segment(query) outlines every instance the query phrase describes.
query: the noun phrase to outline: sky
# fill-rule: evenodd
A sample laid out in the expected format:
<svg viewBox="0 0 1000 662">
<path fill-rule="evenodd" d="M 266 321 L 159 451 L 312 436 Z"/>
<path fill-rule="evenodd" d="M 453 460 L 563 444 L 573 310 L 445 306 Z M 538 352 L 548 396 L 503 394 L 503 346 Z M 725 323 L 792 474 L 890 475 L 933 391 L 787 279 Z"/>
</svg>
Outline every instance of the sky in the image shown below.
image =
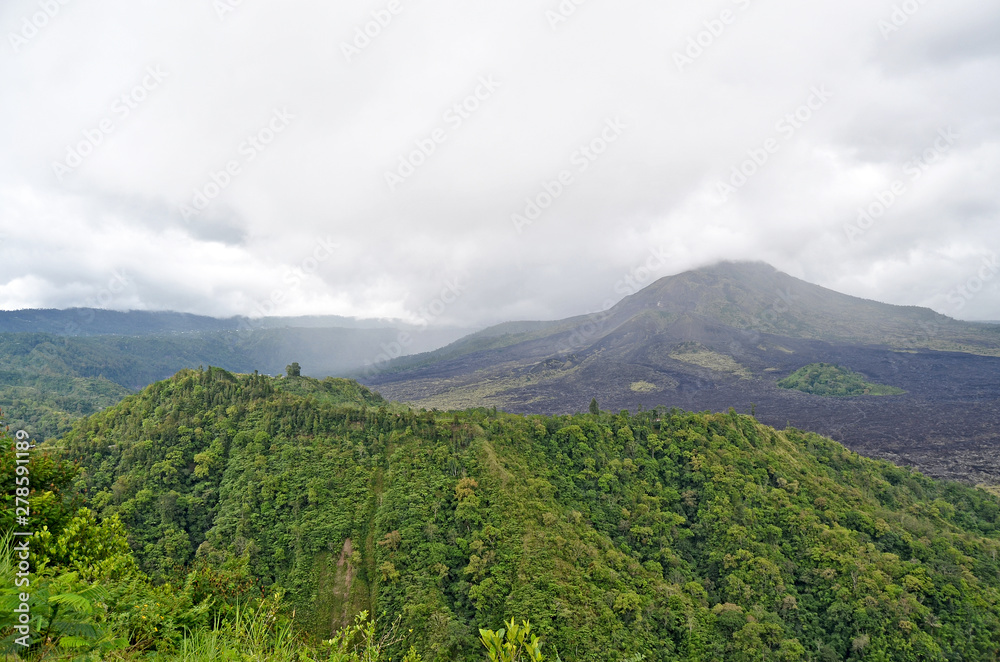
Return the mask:
<svg viewBox="0 0 1000 662">
<path fill-rule="evenodd" d="M 351 1 L 175 0 L 4 0 L 0 13 L 0 309 L 90 307 L 191 312 L 215 316 L 333 314 L 474 327 L 514 319 L 554 319 L 601 310 L 656 279 L 723 260 L 762 260 L 794 276 L 846 293 L 895 304 L 927 306 L 957 319 L 1000 319 L 1000 4 L 977 0 L 843 0 L 833 1 L 748 0 L 678 3 L 596 0 L 361 0 Z"/>
</svg>

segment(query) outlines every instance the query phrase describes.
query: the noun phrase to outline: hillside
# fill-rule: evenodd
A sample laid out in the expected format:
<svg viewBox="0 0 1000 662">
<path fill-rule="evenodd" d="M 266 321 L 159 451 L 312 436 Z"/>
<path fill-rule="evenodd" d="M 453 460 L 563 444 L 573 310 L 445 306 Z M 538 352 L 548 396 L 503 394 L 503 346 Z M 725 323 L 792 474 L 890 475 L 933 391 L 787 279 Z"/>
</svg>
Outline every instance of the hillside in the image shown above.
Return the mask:
<svg viewBox="0 0 1000 662">
<path fill-rule="evenodd" d="M 195 332 L 229 330 L 238 329 L 239 318 L 222 319 L 175 312 L 135 311 L 117 311 L 89 308 L 68 309 L 28 309 L 8 311 L 0 311 L 0 333 L 42 333 L 56 335 L 151 335 L 178 332 Z"/>
<path fill-rule="evenodd" d="M 886 304 L 850 296 L 789 276 L 762 262 L 722 262 L 715 265 L 659 279 L 603 312 L 550 322 L 509 322 L 491 327 L 424 356 L 403 359 L 394 363 L 397 369 L 433 363 L 479 351 L 525 345 L 526 355 L 572 351 L 627 326 L 623 332 L 643 322 L 697 342 L 714 334 L 742 343 L 754 342 L 761 334 L 855 345 L 880 345 L 902 350 L 927 349 L 1000 356 L 1000 327 L 986 323 L 961 322 L 924 308 Z"/>
<path fill-rule="evenodd" d="M 925 309 L 887 305 L 840 294 L 791 277 L 761 263 L 724 263 L 659 280 L 602 313 L 546 322 L 508 322 L 459 339 L 461 329 L 410 329 L 408 346 L 397 346 L 400 325 L 390 320 L 358 320 L 331 316 L 219 319 L 174 313 L 101 311 L 92 309 L 0 311 L 0 329 L 48 330 L 52 333 L 0 333 L 0 400 L 12 424 L 45 439 L 66 432 L 76 418 L 94 413 L 152 382 L 186 368 L 215 364 L 231 371 L 279 374 L 294 360 L 308 376 L 354 376 L 390 398 L 426 408 L 496 407 L 514 413 L 561 414 L 584 410 L 592 397 L 612 410 L 663 405 L 699 410 L 754 412 L 761 421 L 776 426 L 790 425 L 827 435 L 864 454 L 915 467 L 933 476 L 1000 485 L 1000 355 L 1000 325 L 960 323 Z M 856 396 L 836 400 L 780 388 L 778 382 L 818 362 L 834 364 L 883 386 L 889 397 L 874 398 L 860 390 Z M 391 362 L 386 359 L 399 350 L 412 354 Z"/>
<path fill-rule="evenodd" d="M 119 311 L 91 308 L 73 308 L 69 309 L 44 309 L 0 310 L 0 333 L 39 333 L 70 336 L 113 335 L 135 336 L 216 331 L 238 331 L 252 329 L 296 328 L 417 329 L 398 320 L 363 319 L 332 315 L 248 317 L 242 316 L 220 318 L 169 311 Z"/>
<path fill-rule="evenodd" d="M 619 303 L 611 312 L 614 317 L 629 318 L 641 312 L 651 310 L 703 320 L 735 329 L 785 337 L 864 345 L 883 345 L 903 349 L 925 348 L 1000 356 L 1000 330 L 985 325 L 958 321 L 925 308 L 887 304 L 843 294 L 790 276 L 764 263 L 723 262 L 712 266 L 661 279 Z"/>
<path fill-rule="evenodd" d="M 394 328 L 346 328 L 315 326 L 331 322 L 328 318 L 293 318 L 298 327 L 281 327 L 289 318 L 270 318 L 249 329 L 198 331 L 192 327 L 222 325 L 228 321 L 169 313 L 114 313 L 110 311 L 89 311 L 99 313 L 85 332 L 110 331 L 114 333 L 70 335 L 62 333 L 0 333 L 0 401 L 12 426 L 28 430 L 42 440 L 67 432 L 75 420 L 118 402 L 128 394 L 186 368 L 215 364 L 234 371 L 281 374 L 292 361 L 300 363 L 307 374 L 321 376 L 348 373 L 386 356 L 384 346 L 397 342 L 400 331 Z M 408 351 L 421 351 L 444 344 L 459 335 L 455 329 L 432 329 L 412 334 Z M 76 311 L 16 311 L 21 318 L 33 320 L 42 328 L 58 327 L 67 320 L 74 321 Z M 11 326 L 12 313 L 0 313 L 0 322 Z M 161 333 L 170 327 L 186 331 Z"/>
<path fill-rule="evenodd" d="M 854 454 L 833 441 L 792 429 L 777 432 L 747 416 L 658 409 L 636 413 L 525 417 L 480 409 L 458 412 L 416 411 L 390 404 L 349 380 L 278 379 L 213 370 L 183 372 L 82 421 L 57 444 L 84 468 L 79 481 L 88 503 L 102 518 L 120 516 L 142 569 L 164 579 L 195 563 L 218 567 L 240 562 L 261 582 L 283 586 L 298 622 L 322 638 L 363 608 L 398 621 L 404 636 L 393 658 L 412 644 L 429 660 L 481 660 L 477 628 L 495 628 L 507 618 L 529 618 L 550 652 L 565 660 L 622 660 L 639 652 L 651 660 L 988 660 L 1000 655 L 995 636 L 1000 627 L 1000 501 L 983 491 L 935 480 Z"/>
<path fill-rule="evenodd" d="M 1000 326 L 956 321 L 925 309 L 884 304 L 845 295 L 793 278 L 761 263 L 724 263 L 658 280 L 604 312 L 560 321 L 506 324 L 479 332 L 434 352 L 397 359 L 379 374 L 355 376 L 387 397 L 420 407 L 455 408 L 490 406 L 517 413 L 570 413 L 584 410 L 592 397 L 613 410 L 663 405 L 694 409 L 754 411 L 760 420 L 775 427 L 789 424 L 828 435 L 865 454 L 915 466 L 933 476 L 1000 484 Z M 885 386 L 892 396 L 831 399 L 780 388 L 777 383 L 804 367 L 820 363 L 835 364 Z"/>
</svg>

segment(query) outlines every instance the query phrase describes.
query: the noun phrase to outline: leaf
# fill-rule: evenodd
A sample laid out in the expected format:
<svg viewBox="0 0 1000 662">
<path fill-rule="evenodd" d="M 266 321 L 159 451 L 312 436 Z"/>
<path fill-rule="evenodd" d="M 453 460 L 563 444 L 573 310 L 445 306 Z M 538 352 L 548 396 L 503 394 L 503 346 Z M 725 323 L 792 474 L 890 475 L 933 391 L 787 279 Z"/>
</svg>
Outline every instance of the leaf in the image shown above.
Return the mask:
<svg viewBox="0 0 1000 662">
<path fill-rule="evenodd" d="M 76 636 L 64 636 L 59 639 L 58 645 L 62 648 L 82 648 L 90 645 L 90 641 L 82 637 Z"/>
<path fill-rule="evenodd" d="M 49 597 L 48 602 L 51 604 L 59 604 L 68 605 L 78 612 L 87 615 L 93 614 L 93 609 L 91 601 L 79 594 L 71 593 L 64 593 L 55 595 Z"/>
</svg>

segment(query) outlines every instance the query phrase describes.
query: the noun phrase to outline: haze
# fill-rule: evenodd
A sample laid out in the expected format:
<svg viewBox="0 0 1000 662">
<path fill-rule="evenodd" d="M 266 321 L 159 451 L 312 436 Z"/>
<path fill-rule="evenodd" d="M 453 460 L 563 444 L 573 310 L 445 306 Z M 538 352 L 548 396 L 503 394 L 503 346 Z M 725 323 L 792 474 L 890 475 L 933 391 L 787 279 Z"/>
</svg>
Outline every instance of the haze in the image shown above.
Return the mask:
<svg viewBox="0 0 1000 662">
<path fill-rule="evenodd" d="M 960 319 L 1000 319 L 1000 186 L 1000 5 L 980 2 L 762 2 L 742 0 L 678 6 L 656 2 L 565 1 L 282 3 L 229 0 L 163 3 L 12 0 L 2 5 L 0 181 L 0 309 L 88 306 L 116 309 L 172 310 L 217 316 L 331 314 L 474 326 L 511 319 L 553 319 L 601 309 L 656 278 L 726 259 L 761 259 L 790 274 L 845 293 L 897 304 L 923 305 Z"/>
</svg>

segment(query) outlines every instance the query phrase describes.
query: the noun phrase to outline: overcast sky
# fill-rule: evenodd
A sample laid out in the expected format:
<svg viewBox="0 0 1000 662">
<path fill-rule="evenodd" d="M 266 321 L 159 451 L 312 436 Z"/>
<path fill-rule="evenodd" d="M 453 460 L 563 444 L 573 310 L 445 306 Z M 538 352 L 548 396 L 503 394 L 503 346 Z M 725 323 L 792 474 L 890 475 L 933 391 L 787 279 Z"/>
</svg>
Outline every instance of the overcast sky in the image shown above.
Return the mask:
<svg viewBox="0 0 1000 662">
<path fill-rule="evenodd" d="M 891 303 L 922 305 L 962 319 L 1000 319 L 1000 4 L 983 0 L 842 0 L 834 1 L 750 0 L 678 3 L 598 0 L 394 0 L 265 2 L 261 0 L 5 0 L 0 7 L 0 308 L 95 306 L 117 309 L 177 310 L 217 316 L 326 313 L 479 325 L 510 319 L 552 319 L 599 310 L 640 284 L 723 259 L 761 259 L 792 275 L 844 292 Z"/>
</svg>

